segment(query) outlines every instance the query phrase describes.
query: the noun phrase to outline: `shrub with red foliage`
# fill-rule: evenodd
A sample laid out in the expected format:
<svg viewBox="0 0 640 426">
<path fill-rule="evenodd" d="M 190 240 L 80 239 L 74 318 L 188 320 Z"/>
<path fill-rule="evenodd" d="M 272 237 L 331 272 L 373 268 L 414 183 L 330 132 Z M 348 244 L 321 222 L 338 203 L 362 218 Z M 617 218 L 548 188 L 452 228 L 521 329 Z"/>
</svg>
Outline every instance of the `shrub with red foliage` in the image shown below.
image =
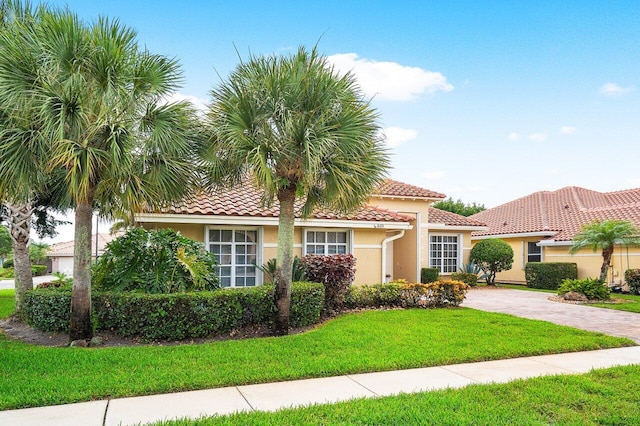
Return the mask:
<svg viewBox="0 0 640 426">
<path fill-rule="evenodd" d="M 343 308 L 345 297 L 349 287 L 354 282 L 356 269 L 355 268 L 356 258 L 350 254 L 320 255 L 309 254 L 302 258 L 301 262 L 308 280 L 313 282 L 322 283 L 325 287 L 325 299 L 324 314 L 330 314 L 338 312 Z"/>
</svg>

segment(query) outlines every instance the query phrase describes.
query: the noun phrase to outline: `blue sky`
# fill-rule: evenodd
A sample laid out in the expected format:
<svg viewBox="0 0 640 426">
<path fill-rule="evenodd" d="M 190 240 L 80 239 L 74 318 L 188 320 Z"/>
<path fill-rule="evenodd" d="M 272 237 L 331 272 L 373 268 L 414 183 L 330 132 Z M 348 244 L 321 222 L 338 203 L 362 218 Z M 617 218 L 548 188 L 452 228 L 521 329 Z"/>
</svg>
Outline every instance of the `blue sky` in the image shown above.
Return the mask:
<svg viewBox="0 0 640 426">
<path fill-rule="evenodd" d="M 209 92 L 250 52 L 257 55 L 289 54 L 302 45 L 311 47 L 318 42 L 319 48 L 341 70 L 352 69 L 381 117 L 393 158 L 391 177 L 460 199 L 493 207 L 539 190 L 552 190 L 574 185 L 601 191 L 610 191 L 640 187 L 637 163 L 640 159 L 640 1 L 530 1 L 526 2 L 372 1 L 100 1 L 49 1 L 49 5 L 67 6 L 88 22 L 101 15 L 117 18 L 138 31 L 138 41 L 152 52 L 177 58 L 183 67 L 185 82 L 180 94 L 209 102 Z"/>
</svg>

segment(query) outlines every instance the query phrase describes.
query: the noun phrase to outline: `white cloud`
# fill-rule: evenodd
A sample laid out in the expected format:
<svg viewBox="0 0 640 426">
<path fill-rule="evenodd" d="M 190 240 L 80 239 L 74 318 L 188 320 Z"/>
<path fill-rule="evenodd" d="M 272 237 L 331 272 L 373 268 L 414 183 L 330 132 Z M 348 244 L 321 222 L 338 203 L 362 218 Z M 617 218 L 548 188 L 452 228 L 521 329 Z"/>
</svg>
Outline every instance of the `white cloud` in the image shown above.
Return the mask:
<svg viewBox="0 0 640 426">
<path fill-rule="evenodd" d="M 520 140 L 521 136 L 518 133 L 512 132 L 510 133 L 509 133 L 508 137 L 510 141 L 516 141 Z"/>
<path fill-rule="evenodd" d="M 607 96 L 615 97 L 616 96 L 621 96 L 634 90 L 635 88 L 634 86 L 622 87 L 615 83 L 609 82 L 600 87 L 599 91 L 602 95 Z"/>
<path fill-rule="evenodd" d="M 540 142 L 545 141 L 547 138 L 547 134 L 545 133 L 537 132 L 539 133 L 534 133 L 529 135 L 528 138 L 530 140 Z"/>
<path fill-rule="evenodd" d="M 425 70 L 421 68 L 404 66 L 394 62 L 380 62 L 359 57 L 355 52 L 328 56 L 328 61 L 341 73 L 352 71 L 356 77 L 360 87 L 367 96 L 383 100 L 400 101 L 411 100 L 424 93 L 433 93 L 439 91 L 449 92 L 455 89 L 441 73 Z"/>
<path fill-rule="evenodd" d="M 421 173 L 420 176 L 427 179 L 432 180 L 440 179 L 444 177 L 446 172 L 442 171 L 432 171 L 434 172 L 429 172 Z"/>
<path fill-rule="evenodd" d="M 206 112 L 207 108 L 206 102 L 194 96 L 189 95 L 185 95 L 175 92 L 165 98 L 165 103 L 173 103 L 182 101 L 186 101 L 191 103 L 199 112 Z"/>
<path fill-rule="evenodd" d="M 416 138 L 418 134 L 417 130 L 412 129 L 408 129 L 397 127 L 389 127 L 383 130 L 386 137 L 387 146 L 391 148 L 396 147 L 405 142 L 412 140 Z"/>
<path fill-rule="evenodd" d="M 559 129 L 559 133 L 561 134 L 568 135 L 575 134 L 577 131 L 576 127 L 570 126 L 563 126 Z"/>
</svg>

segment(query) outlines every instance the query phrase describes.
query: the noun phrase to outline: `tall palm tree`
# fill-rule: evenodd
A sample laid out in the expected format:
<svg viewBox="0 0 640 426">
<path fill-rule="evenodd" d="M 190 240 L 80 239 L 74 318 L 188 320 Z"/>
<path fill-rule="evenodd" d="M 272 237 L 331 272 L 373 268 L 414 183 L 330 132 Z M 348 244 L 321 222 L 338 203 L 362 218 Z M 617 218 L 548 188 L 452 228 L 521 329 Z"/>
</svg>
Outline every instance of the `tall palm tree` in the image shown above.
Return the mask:
<svg viewBox="0 0 640 426">
<path fill-rule="evenodd" d="M 65 174 L 62 184 L 75 210 L 75 234 L 73 284 L 70 330 L 70 340 L 87 339 L 92 336 L 91 314 L 91 250 L 92 218 L 95 209 L 104 217 L 119 209 L 138 211 L 144 207 L 160 207 L 173 200 L 184 197 L 198 180 L 193 162 L 198 138 L 194 109 L 185 102 L 166 104 L 163 100 L 177 89 L 181 76 L 177 61 L 139 49 L 134 31 L 115 20 L 100 18 L 89 26 L 68 10 L 47 10 L 29 32 L 15 35 L 13 54 L 0 59 L 0 104 L 31 112 L 41 124 L 41 138 L 46 145 L 45 166 L 48 170 L 65 169 Z"/>
<path fill-rule="evenodd" d="M 26 291 L 33 289 L 33 283 L 29 250 L 30 235 L 35 193 L 43 182 L 42 168 L 38 166 L 44 157 L 39 138 L 38 124 L 29 111 L 23 109 L 19 110 L 13 105 L 0 105 L 0 205 L 1 219 L 5 221 L 10 232 L 12 248 L 14 255 L 14 272 L 16 293 L 15 298 L 15 313 L 18 318 L 23 314 Z M 0 61 L 15 52 L 10 46 L 26 46 L 25 37 L 32 30 L 39 16 L 37 12 L 19 2 L 9 1 L 1 1 L 0 6 Z M 20 68 L 7 70 L 11 72 L 19 72 Z"/>
<path fill-rule="evenodd" d="M 640 244 L 640 233 L 638 229 L 632 222 L 624 220 L 607 220 L 601 221 L 597 220 L 583 226 L 580 232 L 573 237 L 573 244 L 568 253 L 575 254 L 580 250 L 587 247 L 592 247 L 595 253 L 598 249 L 602 250 L 603 263 L 601 267 L 600 276 L 600 281 L 606 282 L 608 270 L 609 269 L 615 245 L 636 245 Z"/>
<path fill-rule="evenodd" d="M 238 185 L 245 179 L 251 179 L 266 192 L 263 201 L 267 206 L 277 199 L 279 204 L 279 218 L 275 301 L 277 308 L 275 334 L 288 333 L 292 273 L 295 201 L 302 201 L 301 215 L 309 216 L 316 207 L 329 207 L 346 213 L 361 205 L 370 193 L 384 178 L 389 162 L 381 137 L 377 114 L 364 99 L 351 72 L 340 77 L 315 48 L 310 52 L 301 47 L 294 55 L 280 57 L 276 56 L 250 57 L 247 62 L 241 62 L 228 79 L 212 90 L 213 101 L 209 113 L 212 136 L 208 151 L 210 184 Z"/>
</svg>

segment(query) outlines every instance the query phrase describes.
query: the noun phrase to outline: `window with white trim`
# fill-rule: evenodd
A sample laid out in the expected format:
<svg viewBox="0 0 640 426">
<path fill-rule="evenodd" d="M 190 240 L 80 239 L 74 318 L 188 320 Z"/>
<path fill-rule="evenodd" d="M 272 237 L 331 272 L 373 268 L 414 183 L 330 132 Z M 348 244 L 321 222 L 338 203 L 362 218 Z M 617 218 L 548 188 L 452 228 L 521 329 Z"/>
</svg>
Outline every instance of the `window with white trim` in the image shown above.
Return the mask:
<svg viewBox="0 0 640 426">
<path fill-rule="evenodd" d="M 440 273 L 456 273 L 459 263 L 459 244 L 457 235 L 431 235 L 430 238 L 429 263 L 430 267 L 439 269 Z"/>
<path fill-rule="evenodd" d="M 252 230 L 240 229 L 212 229 L 208 230 L 208 237 L 209 251 L 215 256 L 218 263 L 216 270 L 222 287 L 249 287 L 257 285 L 257 268 L 256 268 L 258 244 L 258 231 L 254 229 Z"/>
<path fill-rule="evenodd" d="M 542 260 L 542 247 L 538 246 L 536 242 L 527 242 L 527 262 L 541 262 Z"/>
<path fill-rule="evenodd" d="M 305 241 L 304 254 L 316 254 L 320 255 L 345 254 L 349 252 L 348 241 L 348 231 L 310 230 L 305 231 Z"/>
</svg>

